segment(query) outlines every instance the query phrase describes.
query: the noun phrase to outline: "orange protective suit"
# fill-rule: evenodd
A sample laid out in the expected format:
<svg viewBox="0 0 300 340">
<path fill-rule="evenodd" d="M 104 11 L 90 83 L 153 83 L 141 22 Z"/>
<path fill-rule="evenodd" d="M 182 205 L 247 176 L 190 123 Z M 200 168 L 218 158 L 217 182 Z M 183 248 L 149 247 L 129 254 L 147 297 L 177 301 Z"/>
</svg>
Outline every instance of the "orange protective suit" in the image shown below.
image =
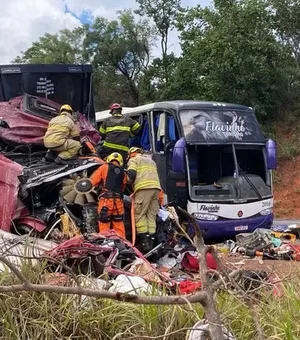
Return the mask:
<svg viewBox="0 0 300 340">
<path fill-rule="evenodd" d="M 124 215 L 124 205 L 122 196 L 127 180 L 126 174 L 123 168 L 119 166 L 117 162 L 112 162 L 101 166 L 93 173 L 90 179 L 93 186 L 97 186 L 102 183 L 102 192 L 100 196 L 98 207 L 99 221 L 99 233 L 113 228 L 119 236 L 126 239 L 124 221 L 123 223 Z"/>
</svg>

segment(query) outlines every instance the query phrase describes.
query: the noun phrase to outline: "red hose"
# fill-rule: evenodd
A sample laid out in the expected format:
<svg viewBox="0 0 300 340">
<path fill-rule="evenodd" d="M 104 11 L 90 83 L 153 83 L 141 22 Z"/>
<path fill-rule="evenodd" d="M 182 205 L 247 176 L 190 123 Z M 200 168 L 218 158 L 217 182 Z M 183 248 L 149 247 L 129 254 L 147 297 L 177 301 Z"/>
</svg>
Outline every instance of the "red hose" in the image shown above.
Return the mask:
<svg viewBox="0 0 300 340">
<path fill-rule="evenodd" d="M 136 230 L 135 221 L 134 204 L 134 193 L 130 195 L 131 201 L 131 218 L 132 234 L 132 243 L 133 247 L 135 245 L 136 237 Z"/>
</svg>

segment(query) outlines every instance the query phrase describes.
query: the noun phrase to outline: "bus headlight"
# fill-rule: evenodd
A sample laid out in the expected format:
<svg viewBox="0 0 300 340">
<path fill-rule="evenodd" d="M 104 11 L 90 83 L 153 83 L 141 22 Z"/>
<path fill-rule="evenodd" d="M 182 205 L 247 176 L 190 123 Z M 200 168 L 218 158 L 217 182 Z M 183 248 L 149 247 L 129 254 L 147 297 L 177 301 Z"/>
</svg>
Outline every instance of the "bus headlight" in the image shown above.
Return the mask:
<svg viewBox="0 0 300 340">
<path fill-rule="evenodd" d="M 193 216 L 197 219 L 212 221 L 216 221 L 219 217 L 215 215 L 208 214 L 202 213 L 193 213 Z"/>
<path fill-rule="evenodd" d="M 260 212 L 261 215 L 264 216 L 271 214 L 273 211 L 273 209 L 271 208 L 267 208 L 269 209 L 266 209 Z"/>
</svg>

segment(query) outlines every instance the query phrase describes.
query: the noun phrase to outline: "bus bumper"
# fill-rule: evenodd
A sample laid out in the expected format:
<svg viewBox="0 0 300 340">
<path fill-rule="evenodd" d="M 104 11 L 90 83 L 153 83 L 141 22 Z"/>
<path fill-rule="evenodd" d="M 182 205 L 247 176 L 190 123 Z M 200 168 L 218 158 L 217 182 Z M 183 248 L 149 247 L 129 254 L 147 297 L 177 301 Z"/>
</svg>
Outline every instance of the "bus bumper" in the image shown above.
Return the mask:
<svg viewBox="0 0 300 340">
<path fill-rule="evenodd" d="M 270 229 L 273 223 L 273 213 L 268 215 L 256 217 L 237 220 L 232 220 L 212 221 L 196 220 L 202 232 L 202 234 L 206 243 L 219 242 L 224 241 L 230 239 L 235 239 L 235 236 L 240 233 L 252 233 L 255 229 L 260 228 Z M 194 232 L 192 227 L 190 225 L 189 230 L 190 236 L 194 236 Z"/>
</svg>

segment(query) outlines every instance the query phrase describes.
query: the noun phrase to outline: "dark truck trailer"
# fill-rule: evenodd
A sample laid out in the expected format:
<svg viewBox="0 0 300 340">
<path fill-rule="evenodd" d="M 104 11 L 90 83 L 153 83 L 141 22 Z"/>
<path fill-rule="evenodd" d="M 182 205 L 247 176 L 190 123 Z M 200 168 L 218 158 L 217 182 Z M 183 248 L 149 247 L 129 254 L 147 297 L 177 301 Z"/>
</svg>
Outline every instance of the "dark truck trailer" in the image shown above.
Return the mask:
<svg viewBox="0 0 300 340">
<path fill-rule="evenodd" d="M 12 65 L 0 65 L 0 101 L 8 101 L 12 98 L 26 94 L 46 98 L 61 104 L 67 103 L 72 106 L 75 111 L 78 111 L 85 115 L 88 120 L 93 124 L 95 123 L 95 112 L 93 103 L 92 86 L 92 65 L 54 64 L 14 64 Z"/>
</svg>

